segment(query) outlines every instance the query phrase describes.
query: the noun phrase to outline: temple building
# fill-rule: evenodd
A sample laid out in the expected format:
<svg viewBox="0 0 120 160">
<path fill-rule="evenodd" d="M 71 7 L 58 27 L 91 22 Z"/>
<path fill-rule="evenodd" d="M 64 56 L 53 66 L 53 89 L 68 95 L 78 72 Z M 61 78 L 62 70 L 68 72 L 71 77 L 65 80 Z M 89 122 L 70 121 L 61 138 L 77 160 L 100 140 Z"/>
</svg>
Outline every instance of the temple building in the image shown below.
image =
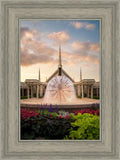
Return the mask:
<svg viewBox="0 0 120 160">
<path fill-rule="evenodd" d="M 61 58 L 61 48 L 59 45 L 59 62 L 57 70 L 47 79 L 46 80 L 45 82 L 41 82 L 40 69 L 39 70 L 38 79 L 26 79 L 25 82 L 21 82 L 20 85 L 20 89 L 21 97 L 27 96 L 26 97 L 29 99 L 34 97 L 39 98 L 44 96 L 47 85 L 50 80 L 54 77 L 59 75 L 68 77 L 72 82 L 75 88 L 76 94 L 79 97 L 85 98 L 83 97 L 93 98 L 93 96 L 95 96 L 99 97 L 99 82 L 96 82 L 95 79 L 82 79 L 82 71 L 80 68 L 80 80 L 77 82 L 74 81 L 69 75 L 62 67 Z"/>
</svg>

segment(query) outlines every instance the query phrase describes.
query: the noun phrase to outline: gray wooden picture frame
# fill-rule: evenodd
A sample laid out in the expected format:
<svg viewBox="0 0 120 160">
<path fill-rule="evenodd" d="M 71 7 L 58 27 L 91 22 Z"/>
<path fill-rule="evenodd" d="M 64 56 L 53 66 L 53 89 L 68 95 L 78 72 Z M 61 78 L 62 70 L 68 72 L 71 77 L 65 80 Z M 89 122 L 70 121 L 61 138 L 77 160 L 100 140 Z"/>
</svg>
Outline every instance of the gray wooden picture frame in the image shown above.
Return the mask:
<svg viewBox="0 0 120 160">
<path fill-rule="evenodd" d="M 119 147 L 119 131 L 120 123 L 119 119 L 120 89 L 120 84 L 119 80 L 120 74 L 119 68 L 120 69 L 119 63 L 120 57 L 119 49 L 120 41 L 120 27 L 120 17 L 119 19 L 120 11 L 120 0 L 48 0 L 0 0 L 0 11 L 1 9 L 0 18 L 1 23 L 0 30 L 1 37 L 0 50 L 0 113 L 0 131 L 1 136 L 0 145 L 1 146 L 0 159 L 44 159 L 48 160 L 55 159 L 86 159 L 92 158 L 99 159 L 119 159 L 120 148 Z M 37 19 L 99 19 L 101 23 L 101 48 L 100 73 L 101 107 L 101 139 L 97 141 L 88 141 L 70 140 L 66 141 L 58 140 L 39 140 L 24 141 L 19 140 L 19 123 L 20 93 L 19 89 L 20 77 L 20 63 L 19 40 L 19 23 L 20 19 Z"/>
</svg>

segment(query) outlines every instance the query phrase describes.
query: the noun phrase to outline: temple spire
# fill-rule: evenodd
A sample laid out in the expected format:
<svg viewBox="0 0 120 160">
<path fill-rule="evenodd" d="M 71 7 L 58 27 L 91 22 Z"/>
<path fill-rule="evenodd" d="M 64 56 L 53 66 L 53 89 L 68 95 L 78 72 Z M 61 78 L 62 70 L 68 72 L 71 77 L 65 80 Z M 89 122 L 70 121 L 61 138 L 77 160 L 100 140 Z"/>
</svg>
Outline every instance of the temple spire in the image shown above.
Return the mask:
<svg viewBox="0 0 120 160">
<path fill-rule="evenodd" d="M 59 71 L 58 75 L 61 76 L 62 74 L 62 70 L 61 57 L 61 45 L 59 45 L 59 63 L 58 67 Z"/>
<path fill-rule="evenodd" d="M 82 71 L 80 67 L 80 82 L 82 79 Z"/>
<path fill-rule="evenodd" d="M 40 80 L 40 67 L 39 69 L 39 82 Z"/>
<path fill-rule="evenodd" d="M 61 45 L 59 45 L 59 63 L 58 67 L 62 67 L 61 62 Z"/>
</svg>

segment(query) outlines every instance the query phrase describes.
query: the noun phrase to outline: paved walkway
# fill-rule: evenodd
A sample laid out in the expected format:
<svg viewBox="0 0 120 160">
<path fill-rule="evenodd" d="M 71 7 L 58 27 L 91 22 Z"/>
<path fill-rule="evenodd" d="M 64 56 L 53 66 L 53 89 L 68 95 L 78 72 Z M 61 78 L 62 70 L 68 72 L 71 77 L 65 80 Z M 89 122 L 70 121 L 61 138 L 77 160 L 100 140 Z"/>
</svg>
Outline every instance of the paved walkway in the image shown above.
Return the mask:
<svg viewBox="0 0 120 160">
<path fill-rule="evenodd" d="M 71 105 L 74 104 L 88 104 L 99 103 L 100 101 L 96 99 L 86 98 L 76 98 L 78 99 L 74 102 L 70 103 Z M 23 99 L 21 100 L 21 104 L 44 104 L 42 103 L 43 99 L 44 98 L 38 98 L 40 99 L 34 98 L 30 98 L 32 99 Z M 60 103 L 63 105 L 69 104 L 67 103 Z M 51 104 L 54 104 L 54 102 L 51 102 Z"/>
</svg>

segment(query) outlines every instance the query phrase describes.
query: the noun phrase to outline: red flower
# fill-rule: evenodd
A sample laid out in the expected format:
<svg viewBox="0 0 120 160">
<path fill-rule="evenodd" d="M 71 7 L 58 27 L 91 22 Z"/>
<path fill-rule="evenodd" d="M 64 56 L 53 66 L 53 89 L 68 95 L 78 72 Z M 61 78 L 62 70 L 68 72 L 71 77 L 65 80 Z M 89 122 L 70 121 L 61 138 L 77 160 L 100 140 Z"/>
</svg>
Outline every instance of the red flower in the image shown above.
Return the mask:
<svg viewBox="0 0 120 160">
<path fill-rule="evenodd" d="M 64 118 L 65 119 L 69 119 L 70 118 L 67 114 Z"/>
<path fill-rule="evenodd" d="M 59 118 L 62 118 L 62 115 L 60 115 Z"/>
<path fill-rule="evenodd" d="M 37 113 L 34 111 L 29 111 L 22 109 L 21 110 L 21 119 L 25 119 L 29 117 L 33 117 L 34 116 L 39 115 L 39 113 Z"/>
<path fill-rule="evenodd" d="M 79 113 L 83 114 L 86 113 L 93 114 L 93 115 L 97 114 L 99 117 L 99 109 L 96 111 L 92 109 L 83 109 L 81 110 L 76 111 L 75 110 L 74 115 L 77 115 Z"/>
</svg>

